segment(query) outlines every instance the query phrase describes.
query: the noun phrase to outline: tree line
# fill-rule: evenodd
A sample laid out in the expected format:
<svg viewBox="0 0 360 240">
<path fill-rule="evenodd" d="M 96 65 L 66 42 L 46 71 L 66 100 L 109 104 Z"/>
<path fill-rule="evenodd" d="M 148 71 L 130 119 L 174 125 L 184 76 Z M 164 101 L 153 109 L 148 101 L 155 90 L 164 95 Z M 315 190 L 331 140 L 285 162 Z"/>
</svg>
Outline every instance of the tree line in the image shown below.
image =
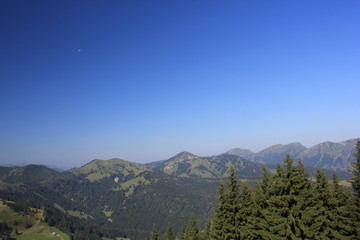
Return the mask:
<svg viewBox="0 0 360 240">
<path fill-rule="evenodd" d="M 235 169 L 231 167 L 227 182 L 221 182 L 218 191 L 218 202 L 212 218 L 210 219 L 206 228 L 200 231 L 196 224 L 195 216 L 193 215 L 188 225 L 184 225 L 181 232 L 176 238 L 170 224 L 164 236 L 160 236 L 155 225 L 151 233 L 151 240 L 256 240 L 315 240 L 319 239 L 352 240 L 360 239 L 360 140 L 356 145 L 356 151 L 354 155 L 356 160 L 353 164 L 353 175 L 352 184 L 353 192 L 339 184 L 339 180 L 335 172 L 330 180 L 322 170 L 317 170 L 315 177 L 310 177 L 301 161 L 296 162 L 287 154 L 283 165 L 278 164 L 275 171 L 272 175 L 267 168 L 263 166 L 263 176 L 256 184 L 254 189 L 250 188 L 247 182 L 239 182 L 235 173 Z"/>
</svg>

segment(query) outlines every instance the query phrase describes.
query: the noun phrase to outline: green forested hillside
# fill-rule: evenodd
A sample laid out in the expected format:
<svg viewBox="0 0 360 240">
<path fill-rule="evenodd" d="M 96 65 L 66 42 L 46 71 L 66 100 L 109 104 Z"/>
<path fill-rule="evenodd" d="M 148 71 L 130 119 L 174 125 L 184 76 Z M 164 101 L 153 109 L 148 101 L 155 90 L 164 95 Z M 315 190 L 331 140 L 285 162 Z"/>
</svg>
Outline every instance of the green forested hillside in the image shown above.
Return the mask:
<svg viewBox="0 0 360 240">
<path fill-rule="evenodd" d="M 126 161 L 124 160 L 114 158 L 109 160 L 94 160 L 87 164 L 79 168 L 75 168 L 68 171 L 75 175 L 84 177 L 92 182 L 101 180 L 101 179 L 112 176 L 114 174 L 119 176 L 128 177 L 126 176 L 136 177 L 143 173 L 147 171 L 149 172 L 153 172 L 151 168 L 144 166 L 146 165 Z"/>
<path fill-rule="evenodd" d="M 183 152 L 165 161 L 156 162 L 148 165 L 133 163 L 119 159 L 101 160 L 95 160 L 81 167 L 64 172 L 58 172 L 43 166 L 31 165 L 19 168 L 0 168 L 0 198 L 12 201 L 24 202 L 25 204 L 36 203 L 38 207 L 44 209 L 44 220 L 48 225 L 56 227 L 67 233 L 74 239 L 91 239 L 123 237 L 138 240 L 146 239 L 154 224 L 161 234 L 167 231 L 168 223 L 172 223 L 172 230 L 176 235 L 182 232 L 181 226 L 188 222 L 191 215 L 195 213 L 197 224 L 200 228 L 204 228 L 211 217 L 216 203 L 216 198 L 219 181 L 227 177 L 232 166 L 240 182 L 245 181 L 253 187 L 255 182 L 262 174 L 261 165 L 243 159 L 237 156 L 226 154 L 210 157 L 200 157 L 189 153 Z M 272 172 L 276 171 L 274 166 Z"/>
<path fill-rule="evenodd" d="M 0 239 L 7 239 L 30 240 L 34 239 L 40 240 L 45 239 L 43 240 L 57 239 L 70 240 L 69 236 L 58 229 L 54 227 L 50 227 L 47 223 L 43 222 L 45 218 L 43 209 L 33 208 L 15 202 L 2 200 L 0 198 L 0 222 L 1 228 Z"/>
<path fill-rule="evenodd" d="M 50 178 L 46 183 L 42 181 L 27 183 L 21 174 L 17 175 L 18 182 L 11 181 L 5 182 L 10 178 L 4 177 L 4 181 L 0 187 L 0 197 L 12 200 L 18 199 L 23 200 L 30 199 L 37 202 L 52 206 L 46 213 L 50 216 L 49 221 L 57 227 L 58 222 L 62 222 L 59 227 L 74 236 L 75 232 L 66 225 L 74 225 L 75 218 L 79 225 L 86 220 L 90 226 L 95 224 L 105 229 L 114 229 L 114 233 L 107 231 L 110 237 L 130 237 L 134 239 L 145 239 L 154 222 L 161 226 L 159 230 L 164 231 L 167 221 L 176 222 L 180 226 L 193 212 L 197 212 L 201 223 L 205 224 L 206 219 L 210 217 L 215 201 L 215 194 L 218 181 L 187 179 L 177 179 L 169 176 L 155 169 L 143 165 L 130 163 L 120 160 L 101 161 L 97 160 L 82 168 L 70 170 L 76 173 L 70 177 Z M 175 231 L 180 231 L 180 227 L 175 227 Z M 66 176 L 70 173 L 57 173 Z M 72 224 L 64 224 L 69 221 Z M 38 173 L 39 169 L 33 172 Z"/>
<path fill-rule="evenodd" d="M 236 169 L 238 176 L 244 179 L 255 179 L 261 177 L 261 164 L 242 159 L 243 158 L 233 155 L 227 154 L 223 154 L 218 156 L 206 157 L 200 157 L 187 152 L 183 152 L 165 161 L 162 161 L 148 164 L 160 170 L 169 175 L 177 177 L 198 178 L 225 178 L 229 171 L 231 165 Z"/>
<path fill-rule="evenodd" d="M 22 183 L 31 184 L 29 183 L 38 184 L 45 184 L 64 179 L 69 179 L 73 177 L 72 174 L 62 173 L 41 165 L 27 165 L 27 166 L 15 168 L 0 167 L 0 181 L 8 183 Z"/>
</svg>

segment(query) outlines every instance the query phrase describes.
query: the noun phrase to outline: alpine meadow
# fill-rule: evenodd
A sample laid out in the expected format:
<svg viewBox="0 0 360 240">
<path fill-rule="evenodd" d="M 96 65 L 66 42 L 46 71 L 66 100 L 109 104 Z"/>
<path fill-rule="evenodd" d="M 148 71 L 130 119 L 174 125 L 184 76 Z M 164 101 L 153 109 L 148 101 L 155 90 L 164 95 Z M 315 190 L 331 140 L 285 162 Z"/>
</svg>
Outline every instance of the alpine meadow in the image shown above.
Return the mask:
<svg viewBox="0 0 360 240">
<path fill-rule="evenodd" d="M 0 0 L 0 240 L 360 240 L 360 106 L 359 102 L 360 76 L 360 0 L 339 1 L 229 0 L 109 0 L 105 1 L 37 0 Z"/>
</svg>

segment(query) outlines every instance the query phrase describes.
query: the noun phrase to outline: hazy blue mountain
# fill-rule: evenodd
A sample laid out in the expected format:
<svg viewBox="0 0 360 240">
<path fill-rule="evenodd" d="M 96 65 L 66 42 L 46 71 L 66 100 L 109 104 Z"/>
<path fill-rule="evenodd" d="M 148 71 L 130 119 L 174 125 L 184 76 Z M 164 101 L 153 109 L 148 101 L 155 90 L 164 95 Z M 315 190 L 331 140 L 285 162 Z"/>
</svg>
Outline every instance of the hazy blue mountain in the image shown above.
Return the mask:
<svg viewBox="0 0 360 240">
<path fill-rule="evenodd" d="M 252 156 L 251 160 L 258 162 L 262 162 L 267 164 L 271 164 L 279 162 L 282 162 L 285 158 L 286 154 L 290 154 L 295 159 L 297 155 L 305 150 L 307 148 L 298 142 L 294 142 L 296 143 L 285 144 L 285 145 L 280 144 L 274 145 L 263 150 L 259 152 Z"/>
<path fill-rule="evenodd" d="M 353 155 L 355 150 L 355 146 L 357 139 L 353 139 L 345 141 L 338 143 L 328 142 L 324 142 L 316 145 L 304 151 L 297 155 L 297 158 L 301 158 L 306 166 L 319 167 L 327 169 L 340 170 L 347 170 L 351 169 L 351 164 L 355 159 Z"/>
<path fill-rule="evenodd" d="M 16 162 L 14 163 L 4 163 L 0 164 L 1 167 L 11 167 L 9 168 L 22 167 L 30 164 L 26 162 Z"/>
<path fill-rule="evenodd" d="M 251 156 L 254 155 L 254 151 L 253 153 L 251 150 L 239 148 L 236 148 L 232 149 L 226 152 L 226 154 L 236 155 L 237 156 L 247 159 L 251 159 Z"/>
<path fill-rule="evenodd" d="M 340 143 L 324 142 L 308 148 L 297 142 L 283 145 L 281 144 L 274 145 L 251 155 L 250 152 L 240 151 L 233 149 L 227 152 L 227 153 L 236 155 L 255 162 L 259 162 L 269 164 L 281 163 L 285 159 L 286 154 L 290 154 L 293 159 L 302 159 L 306 167 L 321 168 L 332 170 L 339 170 L 346 171 L 351 169 L 351 164 L 354 160 L 353 154 L 354 152 L 357 139 L 351 139 Z"/>
</svg>

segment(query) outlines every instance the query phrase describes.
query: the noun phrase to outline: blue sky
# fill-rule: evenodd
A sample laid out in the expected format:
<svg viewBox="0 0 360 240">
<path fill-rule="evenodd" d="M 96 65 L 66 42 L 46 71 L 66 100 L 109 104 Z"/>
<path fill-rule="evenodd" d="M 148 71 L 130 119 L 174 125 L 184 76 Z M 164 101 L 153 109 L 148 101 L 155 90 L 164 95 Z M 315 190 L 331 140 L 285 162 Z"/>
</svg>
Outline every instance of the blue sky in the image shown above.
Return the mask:
<svg viewBox="0 0 360 240">
<path fill-rule="evenodd" d="M 0 105 L 1 109 L 0 128 L 0 164 L 25 162 L 56 165 L 62 167 L 80 166 L 96 158 L 105 159 L 117 157 L 136 162 L 147 162 L 166 159 L 184 150 L 203 156 L 219 154 L 235 147 L 247 148 L 256 151 L 278 143 L 300 142 L 308 147 L 326 140 L 335 142 L 360 137 L 360 105 L 358 90 L 360 86 L 360 1 L 228 1 L 196 0 L 132 1 L 128 0 L 106 1 L 19 1 L 6 0 L 0 2 Z"/>
</svg>

